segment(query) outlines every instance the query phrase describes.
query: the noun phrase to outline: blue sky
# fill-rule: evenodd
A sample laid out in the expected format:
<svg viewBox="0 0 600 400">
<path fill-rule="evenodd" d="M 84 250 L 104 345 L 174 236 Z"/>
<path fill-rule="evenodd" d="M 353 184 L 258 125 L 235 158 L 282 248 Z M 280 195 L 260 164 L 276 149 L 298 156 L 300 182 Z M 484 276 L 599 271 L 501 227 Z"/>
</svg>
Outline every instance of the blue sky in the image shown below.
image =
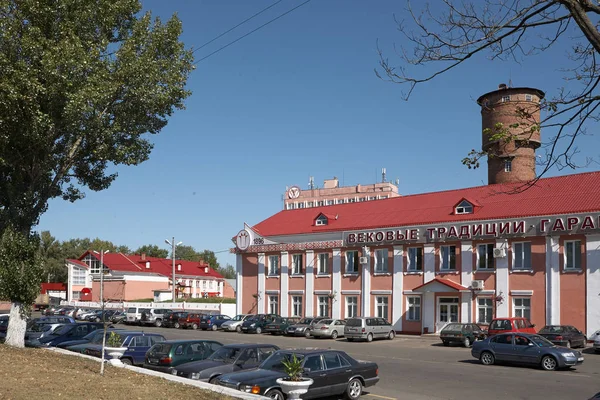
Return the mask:
<svg viewBox="0 0 600 400">
<path fill-rule="evenodd" d="M 519 63 L 492 61 L 483 56 L 474 58 L 464 66 L 418 88 L 407 103 L 402 97 L 402 87 L 378 79 L 373 70 L 378 67 L 377 42 L 393 58 L 393 44 L 403 44 L 392 17 L 405 18 L 404 1 L 314 0 L 198 64 L 188 83 L 193 95 L 186 101 L 186 110 L 176 112 L 165 129 L 152 138 L 155 147 L 149 161 L 134 167 L 118 167 L 119 178 L 104 192 L 87 191 L 86 198 L 75 203 L 53 200 L 37 229 L 50 231 L 57 239 L 96 237 L 134 248 L 147 243 L 167 247 L 163 239 L 172 237 L 199 250 L 208 249 L 218 252 L 232 247 L 231 239 L 246 223 L 255 224 L 281 210 L 285 186 L 298 185 L 306 189 L 310 175 L 320 187 L 325 179 L 338 176 L 345 185 L 373 183 L 385 166 L 389 180 L 400 179 L 399 192 L 409 194 L 482 185 L 488 180 L 485 169 L 469 170 L 459 162 L 473 148 L 480 148 L 481 132 L 480 110 L 474 100 L 483 93 L 494 90 L 500 82 L 539 88 L 552 96 L 564 84 L 560 71 L 567 44 Z M 275 1 L 271 0 L 199 1 L 189 0 L 169 1 L 143 1 L 144 7 L 165 20 L 176 11 L 183 22 L 186 47 L 198 47 Z M 195 53 L 197 60 L 300 3 L 304 0 L 284 0 L 263 14 Z M 579 143 L 584 155 L 597 156 L 598 138 L 590 135 Z M 221 264 L 234 263 L 236 258 L 227 252 L 217 253 Z M 553 170 L 549 176 L 573 172 Z M 596 163 L 581 171 L 598 169 Z"/>
</svg>

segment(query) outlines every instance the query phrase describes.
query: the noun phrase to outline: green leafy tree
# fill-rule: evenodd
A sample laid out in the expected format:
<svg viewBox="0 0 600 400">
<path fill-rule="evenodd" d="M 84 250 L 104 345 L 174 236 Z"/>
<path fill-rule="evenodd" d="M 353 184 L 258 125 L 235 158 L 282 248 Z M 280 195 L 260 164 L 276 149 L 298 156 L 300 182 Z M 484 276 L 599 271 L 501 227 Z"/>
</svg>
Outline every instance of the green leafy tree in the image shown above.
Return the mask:
<svg viewBox="0 0 600 400">
<path fill-rule="evenodd" d="M 175 253 L 175 257 L 177 260 L 198 261 L 202 258 L 201 253 L 198 253 L 192 246 L 184 245 L 180 245 L 176 247 Z"/>
<path fill-rule="evenodd" d="M 39 238 L 35 236 L 25 235 L 11 227 L 6 227 L 0 238 L 0 299 L 12 301 L 6 339 L 7 344 L 23 348 L 26 324 L 21 324 L 40 291 L 41 280 L 43 269 L 43 260 L 39 252 Z"/>
<path fill-rule="evenodd" d="M 193 68 L 193 55 L 179 40 L 182 30 L 181 22 L 175 15 L 165 23 L 153 18 L 150 13 L 141 14 L 140 0 L 0 0 L 0 134 L 0 233 L 10 225 L 26 236 L 48 207 L 49 199 L 60 198 L 73 202 L 84 197 L 84 188 L 97 191 L 108 188 L 117 176 L 114 168 L 120 165 L 137 165 L 149 158 L 152 147 L 148 134 L 158 134 L 175 110 L 184 108 L 183 102 L 191 93 L 184 87 Z M 29 281 L 21 285 L 23 292 L 30 292 Z M 16 326 L 11 317 L 10 330 Z M 25 319 L 18 323 L 24 327 Z M 19 305 L 11 298 L 14 307 Z"/>
<path fill-rule="evenodd" d="M 164 249 L 162 249 L 156 245 L 143 245 L 133 252 L 138 255 L 145 254 L 150 257 L 164 258 L 168 258 L 169 254 L 168 250 Z"/>
<path fill-rule="evenodd" d="M 220 269 L 220 265 L 214 252 L 210 250 L 205 250 L 200 253 L 200 258 L 205 262 L 209 264 L 209 266 L 215 270 L 219 271 Z"/>
<path fill-rule="evenodd" d="M 229 279 L 235 279 L 236 277 L 236 272 L 235 268 L 232 265 L 228 264 L 223 268 L 221 267 L 217 270 L 224 278 Z"/>
<path fill-rule="evenodd" d="M 44 267 L 42 280 L 48 282 L 61 282 L 66 283 L 68 275 L 67 270 L 65 267 L 65 260 L 67 257 L 63 257 L 62 244 L 51 235 L 49 231 L 43 231 L 40 235 L 40 255 L 42 258 Z"/>
</svg>

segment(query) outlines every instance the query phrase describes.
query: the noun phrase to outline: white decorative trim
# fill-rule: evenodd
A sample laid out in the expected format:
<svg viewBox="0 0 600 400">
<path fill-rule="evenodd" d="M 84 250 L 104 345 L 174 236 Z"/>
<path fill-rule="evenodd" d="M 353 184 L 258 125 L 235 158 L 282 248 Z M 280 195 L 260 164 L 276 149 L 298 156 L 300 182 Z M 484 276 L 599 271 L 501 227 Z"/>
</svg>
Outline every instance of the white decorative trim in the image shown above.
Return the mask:
<svg viewBox="0 0 600 400">
<path fill-rule="evenodd" d="M 427 244 L 423 246 L 423 263 L 424 279 L 424 283 L 431 281 L 435 278 L 435 245 L 431 244 Z"/>
<path fill-rule="evenodd" d="M 303 278 L 306 276 L 303 274 L 292 274 L 287 276 L 290 278 Z"/>
<path fill-rule="evenodd" d="M 402 293 L 403 285 L 403 278 L 404 260 L 403 256 L 404 252 L 403 246 L 393 246 L 393 274 L 392 283 L 393 287 L 392 302 L 392 324 L 397 331 L 402 331 L 403 299 Z"/>
<path fill-rule="evenodd" d="M 332 288 L 334 293 L 339 293 L 341 290 L 341 249 L 332 249 L 332 273 L 333 271 Z M 341 305 L 341 301 L 332 301 L 331 307 L 332 307 L 331 314 L 333 318 L 341 318 L 342 314 Z"/>
<path fill-rule="evenodd" d="M 314 277 L 317 278 L 331 278 L 331 274 L 315 274 Z"/>
<path fill-rule="evenodd" d="M 417 293 L 412 291 L 414 290 L 405 290 L 404 289 L 403 294 L 408 295 L 419 295 L 422 293 Z"/>
<path fill-rule="evenodd" d="M 305 282 L 305 289 L 307 294 L 305 297 L 305 311 L 304 315 L 309 316 L 315 315 L 314 304 L 314 296 L 310 293 L 313 293 L 314 287 L 314 251 L 308 249 L 305 254 L 305 273 L 306 277 Z"/>
<path fill-rule="evenodd" d="M 342 277 L 357 277 L 361 275 L 358 273 L 346 273 L 342 275 L 344 276 Z"/>
<path fill-rule="evenodd" d="M 546 281 L 546 325 L 556 325 L 560 324 L 560 280 L 559 257 L 559 241 L 558 237 L 546 237 L 545 255 L 546 263 L 545 267 Z"/>
<path fill-rule="evenodd" d="M 407 271 L 403 273 L 405 274 L 403 275 L 423 275 L 423 271 Z"/>
<path fill-rule="evenodd" d="M 362 265 L 362 292 L 366 294 L 370 292 L 371 284 L 371 273 L 370 269 L 371 261 L 371 250 L 367 248 L 367 253 L 362 255 L 367 258 L 367 262 Z M 371 316 L 370 296 L 366 295 L 362 296 L 361 303 L 362 308 L 361 313 L 362 317 L 367 317 Z"/>
<path fill-rule="evenodd" d="M 472 281 L 473 265 L 473 247 L 472 242 L 463 242 L 460 247 L 461 267 L 461 284 L 466 287 L 470 286 Z"/>
<path fill-rule="evenodd" d="M 289 287 L 289 278 L 288 280 L 289 272 L 289 253 L 285 251 L 280 254 L 281 276 L 280 287 L 282 295 L 280 299 L 280 315 L 283 317 L 289 317 L 289 296 L 285 294 L 288 293 Z"/>
<path fill-rule="evenodd" d="M 243 296 L 243 261 L 242 254 L 236 254 L 236 290 L 235 295 L 237 299 L 239 299 L 236 303 L 236 314 L 243 314 L 242 294 Z"/>
<path fill-rule="evenodd" d="M 361 290 L 342 290 L 341 293 L 343 295 L 359 295 L 361 294 Z"/>
<path fill-rule="evenodd" d="M 381 272 L 377 273 L 374 273 L 373 276 L 391 276 L 392 274 L 388 272 Z"/>
<path fill-rule="evenodd" d="M 532 269 L 512 269 L 508 272 L 511 274 L 516 273 L 520 273 L 525 274 L 523 273 L 533 274 L 534 272 L 534 270 Z"/>
<path fill-rule="evenodd" d="M 258 284 L 257 291 L 260 296 L 264 293 L 265 289 L 265 253 L 258 253 L 258 260 L 257 258 L 258 266 Z M 263 298 L 259 297 L 257 300 L 257 314 L 265 314 L 265 299 Z"/>
<path fill-rule="evenodd" d="M 533 294 L 533 290 L 511 290 L 510 293 L 513 296 L 532 296 Z"/>
<path fill-rule="evenodd" d="M 280 290 L 267 290 L 266 289 L 265 294 L 270 295 L 280 294 Z"/>
<path fill-rule="evenodd" d="M 392 290 L 373 290 L 372 289 L 371 294 L 376 295 L 387 295 L 392 294 Z"/>
<path fill-rule="evenodd" d="M 265 278 L 268 279 L 279 279 L 280 277 L 280 275 L 266 275 Z"/>
<path fill-rule="evenodd" d="M 460 273 L 459 271 L 453 270 L 441 270 L 435 272 L 435 275 L 459 275 Z"/>
<path fill-rule="evenodd" d="M 327 295 L 332 293 L 332 291 L 330 290 L 315 290 L 314 293 L 316 295 Z"/>
<path fill-rule="evenodd" d="M 290 290 L 287 292 L 291 295 L 304 294 L 305 292 L 305 290 Z"/>
<path fill-rule="evenodd" d="M 600 235 L 587 235 L 585 244 L 586 254 L 586 316 L 586 326 L 584 330 L 589 338 L 596 332 L 600 330 Z"/>
</svg>

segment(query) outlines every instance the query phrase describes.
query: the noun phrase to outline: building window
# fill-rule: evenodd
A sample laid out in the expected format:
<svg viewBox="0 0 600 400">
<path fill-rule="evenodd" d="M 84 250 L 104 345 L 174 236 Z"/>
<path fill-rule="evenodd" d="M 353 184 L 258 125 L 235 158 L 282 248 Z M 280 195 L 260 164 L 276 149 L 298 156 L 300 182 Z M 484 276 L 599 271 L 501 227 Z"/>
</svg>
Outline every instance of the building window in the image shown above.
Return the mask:
<svg viewBox="0 0 600 400">
<path fill-rule="evenodd" d="M 493 317 L 493 302 L 491 298 L 477 298 L 477 323 L 482 324 L 490 324 Z"/>
<path fill-rule="evenodd" d="M 79 300 L 81 295 L 81 292 L 79 291 L 72 291 L 72 295 L 71 300 Z"/>
<path fill-rule="evenodd" d="M 321 317 L 328 317 L 329 315 L 329 297 L 327 296 L 318 296 L 318 300 L 319 312 L 318 316 Z"/>
<path fill-rule="evenodd" d="M 318 201 L 318 206 L 324 206 L 324 201 Z"/>
<path fill-rule="evenodd" d="M 469 214 L 473 213 L 473 205 L 467 201 L 463 200 L 456 206 L 455 210 L 455 214 Z"/>
<path fill-rule="evenodd" d="M 456 270 L 456 246 L 441 246 L 440 250 L 441 264 L 440 269 L 445 271 L 450 270 Z"/>
<path fill-rule="evenodd" d="M 293 203 L 288 203 L 288 209 L 295 209 L 295 204 Z"/>
<path fill-rule="evenodd" d="M 328 266 L 329 254 L 327 253 L 322 253 L 318 254 L 318 269 L 317 273 L 320 274 L 328 274 L 329 272 Z"/>
<path fill-rule="evenodd" d="M 521 243 L 513 243 L 513 269 L 517 269 L 528 270 L 532 269 L 531 260 L 531 242 L 523 242 Z"/>
<path fill-rule="evenodd" d="M 389 298 L 386 296 L 377 296 L 376 299 L 376 316 L 379 318 L 384 318 L 382 319 L 388 320 L 388 302 Z"/>
<path fill-rule="evenodd" d="M 279 256 L 275 255 L 272 255 L 268 257 L 269 264 L 268 273 L 270 276 L 279 275 Z"/>
<path fill-rule="evenodd" d="M 502 100 L 500 101 L 505 102 L 509 102 L 511 99 L 510 95 L 505 95 L 507 96 L 502 96 Z"/>
<path fill-rule="evenodd" d="M 412 247 L 408 249 L 408 271 L 423 271 L 423 248 L 419 247 Z"/>
<path fill-rule="evenodd" d="M 420 321 L 421 317 L 421 298 L 417 296 L 408 296 L 407 299 L 407 321 Z"/>
<path fill-rule="evenodd" d="M 532 95 L 526 94 L 525 96 L 525 100 L 528 101 L 533 101 Z"/>
<path fill-rule="evenodd" d="M 356 296 L 346 296 L 346 318 L 353 318 L 357 316 L 358 314 L 358 297 Z"/>
<path fill-rule="evenodd" d="M 207 286 L 207 281 L 205 280 L 202 281 L 202 286 L 203 290 L 206 290 Z"/>
<path fill-rule="evenodd" d="M 334 205 L 334 200 L 327 200 L 326 203 L 326 205 Z"/>
<path fill-rule="evenodd" d="M 374 196 L 372 196 L 368 197 L 369 202 L 370 201 L 378 199 Z"/>
<path fill-rule="evenodd" d="M 360 199 L 359 197 L 359 202 L 363 202 L 366 201 L 366 198 L 362 197 Z"/>
<path fill-rule="evenodd" d="M 302 203 L 298 203 L 298 208 L 300 209 L 305 207 L 304 203 L 300 202 Z"/>
<path fill-rule="evenodd" d="M 326 216 L 322 215 L 320 215 L 315 221 L 315 225 L 317 226 L 321 226 L 326 225 L 328 224 L 328 220 Z"/>
<path fill-rule="evenodd" d="M 349 201 L 351 203 L 355 203 L 356 202 L 356 198 L 350 198 Z"/>
<path fill-rule="evenodd" d="M 200 288 L 200 281 L 198 280 L 194 281 L 196 282 L 196 288 Z"/>
<path fill-rule="evenodd" d="M 100 260 L 91 254 L 88 254 L 83 260 L 88 266 L 90 269 L 90 273 L 93 274 L 99 274 L 100 272 Z M 106 266 L 105 268 L 105 272 L 107 272 Z"/>
<path fill-rule="evenodd" d="M 279 300 L 278 296 L 274 295 L 270 296 L 269 297 L 269 313 L 274 314 L 279 314 Z"/>
<path fill-rule="evenodd" d="M 577 240 L 578 241 L 565 241 L 564 246 L 564 256 L 565 258 L 564 263 L 565 269 L 570 270 L 577 270 L 582 268 L 581 263 L 581 241 Z"/>
<path fill-rule="evenodd" d="M 293 255 L 292 256 L 292 275 L 299 275 L 303 273 L 303 258 L 302 254 L 295 254 Z"/>
<path fill-rule="evenodd" d="M 314 205 L 315 204 L 311 201 L 312 202 L 308 202 L 307 207 L 313 207 Z"/>
<path fill-rule="evenodd" d="M 514 317 L 521 317 L 530 320 L 531 312 L 531 298 L 513 298 L 513 313 Z"/>
<path fill-rule="evenodd" d="M 353 250 L 351 251 L 346 251 L 345 258 L 346 263 L 345 272 L 348 273 L 352 274 L 354 273 L 358 273 L 358 269 L 359 261 L 358 251 Z"/>
<path fill-rule="evenodd" d="M 292 316 L 295 317 L 301 317 L 302 315 L 302 296 L 292 296 Z"/>
<path fill-rule="evenodd" d="M 482 244 L 478 245 L 477 250 L 477 259 L 478 257 L 477 269 L 481 270 L 485 270 L 494 269 L 494 258 L 493 256 L 494 244 L 490 243 L 488 244 Z"/>
<path fill-rule="evenodd" d="M 388 271 L 388 249 L 377 249 L 375 252 L 375 273 L 387 273 Z"/>
<path fill-rule="evenodd" d="M 504 172 L 511 172 L 512 170 L 512 160 L 508 159 L 504 161 Z"/>
<path fill-rule="evenodd" d="M 85 285 L 86 281 L 86 274 L 84 269 L 74 267 L 72 270 L 72 284 L 75 285 Z"/>
</svg>

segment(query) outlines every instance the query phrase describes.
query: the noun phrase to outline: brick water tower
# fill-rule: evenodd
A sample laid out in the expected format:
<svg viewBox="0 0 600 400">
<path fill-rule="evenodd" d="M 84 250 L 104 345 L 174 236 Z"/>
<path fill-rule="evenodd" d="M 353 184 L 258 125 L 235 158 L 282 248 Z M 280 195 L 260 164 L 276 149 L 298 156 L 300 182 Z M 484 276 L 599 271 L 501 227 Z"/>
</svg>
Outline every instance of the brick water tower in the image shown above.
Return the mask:
<svg viewBox="0 0 600 400">
<path fill-rule="evenodd" d="M 525 87 L 513 88 L 501 83 L 497 90 L 484 94 L 477 99 L 477 103 L 481 106 L 482 124 L 482 149 L 488 153 L 488 184 L 524 182 L 532 180 L 536 177 L 536 150 L 541 144 L 540 129 L 530 129 L 540 122 L 540 109 L 539 105 L 545 94 L 541 90 Z M 498 139 L 491 136 L 501 132 L 509 132 L 508 137 Z M 506 140 L 510 138 L 515 140 Z"/>
</svg>

